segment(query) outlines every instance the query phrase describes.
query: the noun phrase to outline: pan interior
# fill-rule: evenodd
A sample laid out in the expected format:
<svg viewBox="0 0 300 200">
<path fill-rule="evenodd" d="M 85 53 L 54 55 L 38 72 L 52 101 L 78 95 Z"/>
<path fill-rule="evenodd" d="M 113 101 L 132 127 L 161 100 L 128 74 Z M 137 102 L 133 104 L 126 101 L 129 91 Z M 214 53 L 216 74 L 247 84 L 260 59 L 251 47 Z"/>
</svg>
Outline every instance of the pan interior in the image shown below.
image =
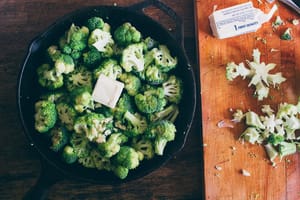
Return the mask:
<svg viewBox="0 0 300 200">
<path fill-rule="evenodd" d="M 148 174 L 162 165 L 175 153 L 179 151 L 183 146 L 191 124 L 193 119 L 195 108 L 195 82 L 193 73 L 188 64 L 184 51 L 177 41 L 175 41 L 171 35 L 162 26 L 145 15 L 119 7 L 102 6 L 98 7 L 89 7 L 76 11 L 65 16 L 52 25 L 31 43 L 26 59 L 24 61 L 19 77 L 17 100 L 19 108 L 20 116 L 26 135 L 42 156 L 54 167 L 68 176 L 95 182 L 102 184 L 110 184 L 133 180 Z M 132 23 L 143 35 L 143 37 L 149 36 L 168 46 L 173 54 L 178 57 L 179 63 L 175 73 L 178 76 L 184 81 L 184 96 L 180 105 L 180 113 L 175 123 L 177 130 L 176 139 L 168 145 L 163 156 L 159 157 L 157 156 L 153 159 L 149 161 L 143 161 L 141 165 L 136 169 L 131 171 L 126 179 L 122 181 L 117 178 L 108 172 L 85 168 L 80 165 L 74 164 L 70 165 L 62 162 L 57 154 L 53 152 L 49 149 L 49 145 L 41 133 L 37 133 L 34 128 L 34 104 L 37 100 L 41 92 L 41 88 L 37 84 L 36 69 L 43 61 L 43 54 L 47 48 L 57 40 L 69 28 L 72 23 L 81 26 L 86 20 L 93 16 L 101 16 L 105 21 L 111 25 L 112 30 L 126 21 Z"/>
</svg>

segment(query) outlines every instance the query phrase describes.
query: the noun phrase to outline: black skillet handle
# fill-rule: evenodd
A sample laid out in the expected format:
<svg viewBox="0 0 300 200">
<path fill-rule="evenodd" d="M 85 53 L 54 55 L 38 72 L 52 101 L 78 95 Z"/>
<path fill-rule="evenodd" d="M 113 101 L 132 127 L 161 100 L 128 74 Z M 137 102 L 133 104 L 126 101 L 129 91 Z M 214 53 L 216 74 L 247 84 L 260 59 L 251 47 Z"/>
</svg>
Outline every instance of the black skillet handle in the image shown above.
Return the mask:
<svg viewBox="0 0 300 200">
<path fill-rule="evenodd" d="M 57 170 L 55 169 L 42 158 L 41 159 L 41 172 L 40 176 L 34 186 L 27 192 L 23 198 L 23 200 L 45 200 L 47 196 L 49 190 L 51 186 L 58 182 L 58 181 L 62 180 L 64 176 Z"/>
<path fill-rule="evenodd" d="M 158 0 L 146 0 L 139 3 L 134 4 L 128 7 L 130 10 L 134 11 L 138 11 L 143 12 L 144 9 L 150 6 L 155 6 L 166 14 L 176 23 L 176 27 L 175 28 L 174 33 L 172 33 L 173 37 L 178 41 L 179 41 L 183 48 L 184 46 L 184 28 L 182 19 L 177 14 L 175 11 L 160 1 Z"/>
</svg>

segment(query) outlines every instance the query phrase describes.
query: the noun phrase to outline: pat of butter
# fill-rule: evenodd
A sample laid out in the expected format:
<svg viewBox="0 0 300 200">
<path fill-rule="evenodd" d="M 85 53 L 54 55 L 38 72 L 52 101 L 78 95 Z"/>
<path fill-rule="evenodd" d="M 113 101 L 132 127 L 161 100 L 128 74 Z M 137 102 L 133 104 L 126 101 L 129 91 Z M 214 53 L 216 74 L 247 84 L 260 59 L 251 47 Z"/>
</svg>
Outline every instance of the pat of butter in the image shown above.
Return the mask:
<svg viewBox="0 0 300 200">
<path fill-rule="evenodd" d="M 93 91 L 92 96 L 93 100 L 107 106 L 111 108 L 114 108 L 121 94 L 124 87 L 124 85 L 123 83 L 110 78 L 102 74 L 100 74 Z"/>
<path fill-rule="evenodd" d="M 254 32 L 261 27 L 262 24 L 270 20 L 274 13 L 277 9 L 277 5 L 274 5 L 268 14 L 263 13 L 260 9 L 254 8 L 251 1 L 246 3 L 240 4 L 227 8 L 215 11 L 209 16 L 210 25 L 214 36 L 220 39 L 231 37 L 251 32 Z"/>
</svg>

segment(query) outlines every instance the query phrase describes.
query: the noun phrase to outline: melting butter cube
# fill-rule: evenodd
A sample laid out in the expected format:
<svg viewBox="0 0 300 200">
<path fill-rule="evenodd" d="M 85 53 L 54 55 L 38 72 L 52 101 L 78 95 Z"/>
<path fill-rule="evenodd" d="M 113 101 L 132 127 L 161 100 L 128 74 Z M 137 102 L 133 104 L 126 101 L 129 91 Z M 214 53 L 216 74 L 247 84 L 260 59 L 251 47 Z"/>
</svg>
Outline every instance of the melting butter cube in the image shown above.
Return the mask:
<svg viewBox="0 0 300 200">
<path fill-rule="evenodd" d="M 93 100 L 95 101 L 111 108 L 114 108 L 119 99 L 121 94 L 124 87 L 124 85 L 123 83 L 116 80 L 110 78 L 102 74 L 100 74 L 93 91 L 92 96 Z"/>
</svg>

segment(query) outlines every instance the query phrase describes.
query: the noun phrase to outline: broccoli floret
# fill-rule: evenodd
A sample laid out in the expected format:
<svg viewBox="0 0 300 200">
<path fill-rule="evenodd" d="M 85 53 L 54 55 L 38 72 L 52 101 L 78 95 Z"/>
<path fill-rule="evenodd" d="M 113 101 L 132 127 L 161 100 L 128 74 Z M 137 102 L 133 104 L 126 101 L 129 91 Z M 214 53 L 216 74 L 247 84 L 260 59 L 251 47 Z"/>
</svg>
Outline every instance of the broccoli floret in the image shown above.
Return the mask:
<svg viewBox="0 0 300 200">
<path fill-rule="evenodd" d="M 123 93 L 118 102 L 115 108 L 112 109 L 112 111 L 113 115 L 116 120 L 122 120 L 124 115 L 126 111 L 133 112 L 134 110 L 134 105 L 133 101 L 130 96 L 126 93 Z"/>
<path fill-rule="evenodd" d="M 72 97 L 75 110 L 81 113 L 88 109 L 94 109 L 94 104 L 92 96 L 89 88 L 83 87 L 84 88 L 79 88 L 73 91 L 71 95 Z"/>
<path fill-rule="evenodd" d="M 138 72 L 143 71 L 144 67 L 144 62 L 143 47 L 143 43 L 134 43 L 136 44 L 131 44 L 129 45 L 123 50 L 120 63 L 123 68 L 126 72 L 130 72 L 133 71 Z"/>
<path fill-rule="evenodd" d="M 87 88 L 90 90 L 92 90 L 92 74 L 88 69 L 83 66 L 79 66 L 72 72 L 65 77 L 65 85 L 68 91 L 70 91 L 70 92 L 78 88 L 83 87 Z"/>
<path fill-rule="evenodd" d="M 144 47 L 144 51 L 149 51 L 154 48 L 158 46 L 159 43 L 157 41 L 150 37 L 145 37 L 147 38 L 143 39 Z"/>
<path fill-rule="evenodd" d="M 157 155 L 163 155 L 164 150 L 167 144 L 167 142 L 173 141 L 175 138 L 176 129 L 175 125 L 171 122 L 166 120 L 162 120 L 150 124 L 147 129 L 144 136 L 150 139 L 154 139 L 154 150 Z"/>
<path fill-rule="evenodd" d="M 91 112 L 86 114 L 79 117 L 75 120 L 74 129 L 75 132 L 81 134 L 85 134 L 89 141 L 94 141 L 98 143 L 101 143 L 106 141 L 106 137 L 111 134 L 113 127 L 112 121 L 112 117 L 106 117 L 102 114 L 98 113 L 93 113 Z"/>
<path fill-rule="evenodd" d="M 143 94 L 141 93 L 137 94 L 134 98 L 135 102 L 136 107 L 137 105 L 138 110 L 142 112 L 143 113 L 148 113 L 146 114 L 157 112 L 163 110 L 165 106 L 167 103 L 166 99 L 164 97 L 164 92 L 162 88 L 161 87 L 155 88 L 150 87 L 145 90 Z"/>
<path fill-rule="evenodd" d="M 56 108 L 58 115 L 59 118 L 62 124 L 65 125 L 68 130 L 73 130 L 74 122 L 76 118 L 77 114 L 76 110 L 70 105 L 68 103 L 64 102 L 59 102 L 58 104 L 57 102 Z"/>
<path fill-rule="evenodd" d="M 82 27 L 76 26 L 73 23 L 67 33 L 67 39 L 66 43 L 69 45 L 73 52 L 74 51 L 80 52 L 82 51 L 86 48 L 87 44 L 87 40 L 89 35 L 89 30 L 87 27 L 83 26 Z"/>
<path fill-rule="evenodd" d="M 62 54 L 61 54 L 55 62 L 54 64 L 55 70 L 58 75 L 63 74 L 68 74 L 74 70 L 75 64 L 72 57 L 70 55 Z"/>
<path fill-rule="evenodd" d="M 137 138 L 133 138 L 132 146 L 137 152 L 141 152 L 143 154 L 143 158 L 147 159 L 148 160 L 153 158 L 154 156 L 154 150 L 152 142 L 150 139 L 143 138 L 139 139 Z"/>
<path fill-rule="evenodd" d="M 117 44 L 122 45 L 120 46 L 125 46 L 133 43 L 137 43 L 140 42 L 142 37 L 140 32 L 130 23 L 129 22 L 125 22 L 125 23 L 118 27 L 117 28 L 114 33 L 114 38 Z"/>
<path fill-rule="evenodd" d="M 283 40 L 292 40 L 291 29 L 292 28 L 287 28 L 281 36 L 280 38 Z"/>
<path fill-rule="evenodd" d="M 95 48 L 100 52 L 106 52 L 110 49 L 114 43 L 113 39 L 112 41 L 112 37 L 110 33 L 111 32 L 104 31 L 100 29 L 95 29 L 91 34 L 89 38 L 88 39 L 88 45 Z M 110 45 L 110 48 L 109 47 Z"/>
<path fill-rule="evenodd" d="M 168 77 L 167 73 L 162 72 L 159 67 L 158 67 L 155 65 L 149 65 L 145 70 L 145 79 L 147 82 L 148 83 L 152 85 L 157 85 L 162 83 L 166 81 Z"/>
<path fill-rule="evenodd" d="M 90 50 L 82 54 L 83 59 L 83 63 L 90 68 L 94 68 L 96 66 L 101 62 L 102 58 L 101 52 L 100 52 L 95 48 L 92 47 Z"/>
<path fill-rule="evenodd" d="M 41 100 L 45 100 L 50 101 L 54 103 L 57 103 L 62 97 L 63 99 L 64 93 L 64 91 L 62 90 L 56 90 L 54 91 L 50 91 L 42 94 L 40 97 Z"/>
<path fill-rule="evenodd" d="M 90 154 L 89 157 L 90 161 L 91 160 L 89 165 L 91 166 L 89 167 L 94 167 L 98 169 L 99 170 L 103 170 L 110 171 L 112 167 L 111 163 L 110 158 L 105 157 L 101 155 L 101 154 L 97 149 L 93 149 Z"/>
<path fill-rule="evenodd" d="M 113 133 L 108 137 L 107 141 L 102 143 L 98 144 L 98 148 L 102 156 L 109 158 L 113 156 L 119 152 L 121 146 L 120 145 L 124 143 L 128 140 L 126 136 L 120 133 Z"/>
<path fill-rule="evenodd" d="M 148 124 L 146 118 L 138 113 L 133 114 L 128 111 L 126 111 L 124 115 L 124 119 L 126 122 L 126 129 L 124 132 L 125 135 L 129 137 L 134 137 L 138 135 L 143 134 L 147 128 Z"/>
<path fill-rule="evenodd" d="M 75 152 L 74 148 L 68 145 L 64 147 L 62 154 L 62 160 L 67 163 L 70 164 L 74 163 L 76 162 L 78 158 Z"/>
<path fill-rule="evenodd" d="M 86 25 L 88 27 L 89 31 L 92 31 L 96 29 L 102 29 L 104 26 L 104 22 L 102 18 L 100 17 L 92 17 L 88 19 Z"/>
<path fill-rule="evenodd" d="M 138 93 L 140 88 L 141 88 L 141 82 L 139 78 L 131 73 L 122 73 L 119 77 L 120 80 L 124 83 L 124 87 L 130 96 L 134 96 Z"/>
<path fill-rule="evenodd" d="M 136 150 L 131 147 L 127 146 L 124 145 L 123 147 L 122 145 L 119 151 L 113 158 L 114 165 L 119 166 L 126 167 L 124 168 L 131 169 L 135 169 L 139 164 L 139 155 Z"/>
<path fill-rule="evenodd" d="M 83 50 L 86 48 L 87 44 L 87 40 L 89 33 L 89 31 L 87 27 L 83 26 L 81 28 L 72 24 L 66 34 L 59 39 L 59 46 L 62 52 L 71 56 L 74 60 L 78 60 L 81 56 Z"/>
<path fill-rule="evenodd" d="M 158 50 L 157 48 L 153 49 L 155 50 L 154 58 L 155 62 L 156 65 L 160 67 L 160 68 L 163 72 L 167 72 L 175 68 L 176 68 L 177 64 L 177 57 L 172 57 L 172 56 L 167 46 L 165 45 L 159 45 Z"/>
<path fill-rule="evenodd" d="M 168 80 L 163 83 L 162 86 L 164 91 L 165 97 L 168 101 L 178 104 L 180 101 L 182 97 L 183 89 L 183 85 L 182 80 L 175 76 L 176 75 L 171 75 L 168 79 Z"/>
<path fill-rule="evenodd" d="M 65 128 L 63 127 L 59 126 L 51 129 L 50 133 L 51 139 L 51 144 L 50 148 L 54 151 L 57 152 L 59 151 L 68 143 L 69 139 L 69 134 Z"/>
<path fill-rule="evenodd" d="M 282 142 L 284 141 L 284 137 L 283 135 L 275 134 L 269 134 L 271 135 L 267 138 L 267 142 L 275 146 L 276 146 Z"/>
<path fill-rule="evenodd" d="M 48 57 L 50 58 L 52 62 L 54 62 L 60 57 L 61 53 L 61 52 L 62 51 L 58 50 L 58 46 L 54 45 L 52 45 L 48 47 L 47 52 Z"/>
<path fill-rule="evenodd" d="M 163 120 L 167 120 L 173 123 L 174 123 L 179 113 L 179 109 L 177 105 L 175 104 L 171 104 L 164 109 L 160 111 L 153 113 L 152 113 L 148 115 L 148 119 L 152 122 Z"/>
<path fill-rule="evenodd" d="M 100 75 L 101 74 L 102 74 L 112 79 L 116 80 L 122 72 L 122 68 L 121 67 L 115 59 L 113 59 L 109 58 L 111 59 L 106 59 L 101 63 L 99 67 L 94 70 L 93 73 L 94 80 L 97 80 Z"/>
<path fill-rule="evenodd" d="M 34 117 L 35 121 L 35 128 L 38 132 L 43 133 L 47 132 L 52 128 L 53 128 L 57 120 L 57 112 L 55 106 L 55 105 L 53 102 L 44 100 L 41 100 L 35 103 L 35 113 Z"/>
<path fill-rule="evenodd" d="M 42 64 L 37 68 L 38 82 L 41 86 L 51 90 L 54 90 L 62 87 L 64 83 L 63 78 L 64 77 L 60 74 L 57 74 L 57 73 L 54 68 L 53 68 L 48 64 Z"/>
<path fill-rule="evenodd" d="M 70 138 L 70 143 L 73 148 L 75 153 L 78 158 L 82 158 L 86 157 L 90 154 L 91 148 L 91 146 L 88 139 L 84 133 L 73 133 Z"/>
<path fill-rule="evenodd" d="M 118 165 L 120 166 L 113 167 L 112 170 L 115 175 L 121 179 L 125 179 L 128 175 L 129 171 L 129 169 L 125 167 Z"/>
</svg>

